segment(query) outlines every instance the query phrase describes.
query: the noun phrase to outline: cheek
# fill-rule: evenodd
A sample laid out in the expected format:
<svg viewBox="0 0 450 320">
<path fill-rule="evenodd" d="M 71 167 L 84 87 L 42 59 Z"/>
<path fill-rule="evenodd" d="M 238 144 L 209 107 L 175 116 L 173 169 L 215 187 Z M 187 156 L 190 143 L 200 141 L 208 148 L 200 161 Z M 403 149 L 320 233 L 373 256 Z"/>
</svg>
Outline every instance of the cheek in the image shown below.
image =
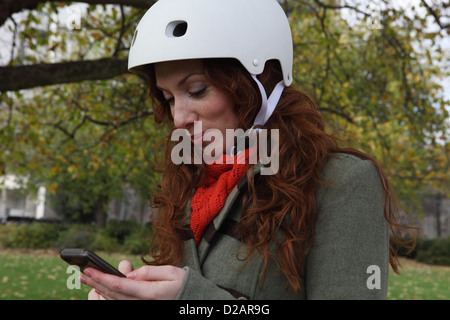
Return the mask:
<svg viewBox="0 0 450 320">
<path fill-rule="evenodd" d="M 210 101 L 212 102 L 208 104 L 206 112 L 209 119 L 219 121 L 234 127 L 234 126 L 238 120 L 237 114 L 234 111 L 234 107 L 232 101 L 228 97 L 224 96 L 220 96 Z"/>
</svg>

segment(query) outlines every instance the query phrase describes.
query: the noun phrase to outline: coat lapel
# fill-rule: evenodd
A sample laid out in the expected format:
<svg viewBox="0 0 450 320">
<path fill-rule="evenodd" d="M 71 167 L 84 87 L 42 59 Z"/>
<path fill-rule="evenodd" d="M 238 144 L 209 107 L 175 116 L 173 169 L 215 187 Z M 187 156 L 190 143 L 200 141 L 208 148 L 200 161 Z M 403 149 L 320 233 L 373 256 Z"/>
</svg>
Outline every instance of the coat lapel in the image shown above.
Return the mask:
<svg viewBox="0 0 450 320">
<path fill-rule="evenodd" d="M 208 252 L 212 241 L 219 229 L 224 228 L 229 229 L 229 233 L 233 234 L 233 230 L 237 221 L 229 219 L 230 210 L 233 206 L 241 194 L 241 190 L 247 187 L 247 175 L 245 174 L 240 180 L 233 190 L 228 196 L 222 209 L 207 227 L 203 235 L 202 239 L 197 247 L 198 262 L 200 267 L 201 267 L 206 256 Z M 259 174 L 262 165 L 259 163 L 253 166 L 253 175 Z M 239 208 L 239 218 L 240 214 L 241 208 Z M 195 241 L 193 241 L 194 245 L 195 247 Z"/>
<path fill-rule="evenodd" d="M 201 273 L 200 263 L 199 262 L 197 248 L 194 238 L 194 236 L 190 228 L 190 224 L 188 224 L 185 231 L 180 235 L 184 242 L 184 247 L 183 258 L 182 262 L 180 266 L 190 266 L 194 270 Z M 191 209 L 190 200 L 189 201 L 186 208 L 186 215 L 190 217 L 191 213 Z"/>
</svg>

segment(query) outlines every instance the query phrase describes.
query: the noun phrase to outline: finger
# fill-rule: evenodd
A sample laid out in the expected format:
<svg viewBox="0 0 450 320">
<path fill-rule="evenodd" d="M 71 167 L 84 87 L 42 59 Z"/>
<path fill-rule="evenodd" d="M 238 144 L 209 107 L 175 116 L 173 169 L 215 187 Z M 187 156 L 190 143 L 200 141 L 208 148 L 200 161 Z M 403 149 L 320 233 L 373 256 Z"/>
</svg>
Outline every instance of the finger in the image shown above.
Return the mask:
<svg viewBox="0 0 450 320">
<path fill-rule="evenodd" d="M 137 280 L 154 281 L 169 281 L 178 280 L 182 276 L 183 278 L 185 274 L 185 270 L 183 269 L 172 266 L 144 266 L 137 269 L 128 275 L 128 278 Z"/>
<path fill-rule="evenodd" d="M 132 264 L 129 261 L 125 260 L 120 261 L 120 262 L 118 267 L 119 271 L 125 275 L 126 275 L 134 270 L 134 268 Z"/>
<path fill-rule="evenodd" d="M 186 274 L 186 270 L 184 269 L 172 266 L 144 266 L 127 275 L 129 278 L 133 278 L 137 284 L 135 288 L 134 295 L 139 298 L 154 300 L 165 299 L 163 300 L 175 299 L 184 281 Z"/>
<path fill-rule="evenodd" d="M 101 298 L 98 300 L 113 300 L 113 299 L 107 296 L 101 292 L 96 289 L 92 289 L 95 291 L 95 295 L 96 294 Z"/>
<path fill-rule="evenodd" d="M 100 300 L 100 296 L 95 292 L 95 289 L 92 289 L 88 294 L 88 300 Z"/>
<path fill-rule="evenodd" d="M 137 298 L 134 296 L 136 281 L 104 273 L 98 270 L 92 268 L 88 268 L 84 270 L 85 275 L 83 275 L 84 283 L 96 289 L 98 293 L 105 297 L 107 299 L 111 299 L 124 300 L 133 299 Z"/>
<path fill-rule="evenodd" d="M 95 269 L 88 268 L 84 271 L 91 276 L 85 277 L 86 284 L 94 288 L 97 293 L 109 301 L 110 299 L 119 300 L 147 299 L 152 300 L 156 298 L 158 293 L 161 282 L 141 281 L 131 280 L 131 279 L 119 277 L 103 273 Z"/>
<path fill-rule="evenodd" d="M 89 292 L 88 296 L 88 300 L 105 300 L 105 298 L 99 294 L 96 290 L 97 289 L 93 289 Z"/>
<path fill-rule="evenodd" d="M 148 299 L 152 300 L 157 299 L 171 299 L 175 298 L 180 288 L 185 276 L 185 270 L 177 267 L 169 266 L 153 267 L 147 266 L 148 268 L 142 268 L 142 278 L 148 281 L 137 281 L 137 279 L 124 278 L 106 274 L 95 269 L 89 268 L 84 271 L 88 275 L 85 283 L 96 289 L 99 294 L 107 299 L 117 299 L 121 300 L 136 299 Z M 140 269 L 131 272 L 134 273 Z"/>
</svg>

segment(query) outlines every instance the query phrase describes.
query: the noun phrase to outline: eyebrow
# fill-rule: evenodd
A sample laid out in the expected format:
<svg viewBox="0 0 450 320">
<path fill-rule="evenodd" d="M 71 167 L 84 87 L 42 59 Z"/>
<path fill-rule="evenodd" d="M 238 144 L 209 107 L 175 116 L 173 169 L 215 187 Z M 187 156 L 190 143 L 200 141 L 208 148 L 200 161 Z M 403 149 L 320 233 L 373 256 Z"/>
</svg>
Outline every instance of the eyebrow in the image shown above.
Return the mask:
<svg viewBox="0 0 450 320">
<path fill-rule="evenodd" d="M 177 87 L 178 87 L 182 86 L 189 78 L 195 75 L 204 75 L 204 73 L 202 72 L 200 73 L 193 73 L 189 74 L 183 78 L 179 81 L 178 80 Z M 158 84 L 156 84 L 156 86 L 159 90 L 164 91 L 168 91 L 164 89 L 163 88 L 158 86 Z"/>
</svg>

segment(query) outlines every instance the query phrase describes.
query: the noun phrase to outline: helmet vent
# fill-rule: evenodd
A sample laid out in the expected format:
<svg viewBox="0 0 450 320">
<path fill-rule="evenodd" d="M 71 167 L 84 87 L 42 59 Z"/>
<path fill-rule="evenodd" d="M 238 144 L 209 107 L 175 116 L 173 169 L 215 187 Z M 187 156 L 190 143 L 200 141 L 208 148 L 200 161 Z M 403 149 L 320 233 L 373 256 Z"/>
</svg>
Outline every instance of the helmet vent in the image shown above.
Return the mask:
<svg viewBox="0 0 450 320">
<path fill-rule="evenodd" d="M 138 29 L 136 29 L 136 30 L 133 37 L 131 46 L 132 48 L 134 44 L 138 33 Z"/>
<path fill-rule="evenodd" d="M 170 23 L 169 23 L 166 29 L 166 36 L 171 38 L 174 37 L 181 37 L 185 35 L 187 31 L 188 26 L 187 22 L 183 21 L 174 21 Z"/>
</svg>

